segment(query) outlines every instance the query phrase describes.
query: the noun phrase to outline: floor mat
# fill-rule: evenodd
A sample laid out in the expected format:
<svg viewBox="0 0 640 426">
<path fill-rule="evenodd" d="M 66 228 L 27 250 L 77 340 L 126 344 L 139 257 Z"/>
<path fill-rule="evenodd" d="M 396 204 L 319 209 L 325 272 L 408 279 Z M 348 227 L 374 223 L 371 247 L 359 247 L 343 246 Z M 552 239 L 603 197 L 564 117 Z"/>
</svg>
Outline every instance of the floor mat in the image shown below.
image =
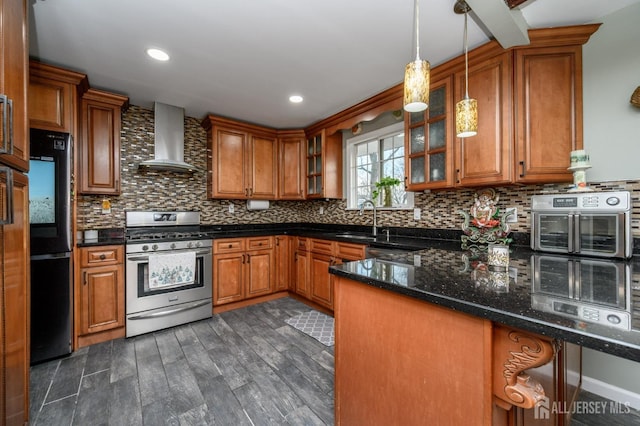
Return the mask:
<svg viewBox="0 0 640 426">
<path fill-rule="evenodd" d="M 320 312 L 313 310 L 296 315 L 284 321 L 290 325 L 308 335 L 314 338 L 326 346 L 334 346 L 334 318 Z"/>
</svg>

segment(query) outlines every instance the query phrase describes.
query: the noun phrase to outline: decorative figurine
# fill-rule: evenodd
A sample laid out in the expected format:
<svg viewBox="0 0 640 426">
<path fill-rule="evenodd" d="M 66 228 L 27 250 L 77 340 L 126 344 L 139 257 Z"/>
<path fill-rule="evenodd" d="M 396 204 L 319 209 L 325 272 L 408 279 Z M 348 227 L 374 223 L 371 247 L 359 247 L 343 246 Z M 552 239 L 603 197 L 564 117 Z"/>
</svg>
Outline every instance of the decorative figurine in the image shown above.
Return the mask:
<svg viewBox="0 0 640 426">
<path fill-rule="evenodd" d="M 462 226 L 463 235 L 461 237 L 463 249 L 475 250 L 486 252 L 489 244 L 502 244 L 507 245 L 513 240 L 507 236 L 510 234 L 510 227 L 506 222 L 506 218 L 511 213 L 508 211 L 501 213 L 497 205 L 499 198 L 494 189 L 489 188 L 478 190 L 475 195 L 474 203 L 470 210 L 470 214 L 461 210 L 458 212 L 464 217 L 464 222 Z"/>
</svg>

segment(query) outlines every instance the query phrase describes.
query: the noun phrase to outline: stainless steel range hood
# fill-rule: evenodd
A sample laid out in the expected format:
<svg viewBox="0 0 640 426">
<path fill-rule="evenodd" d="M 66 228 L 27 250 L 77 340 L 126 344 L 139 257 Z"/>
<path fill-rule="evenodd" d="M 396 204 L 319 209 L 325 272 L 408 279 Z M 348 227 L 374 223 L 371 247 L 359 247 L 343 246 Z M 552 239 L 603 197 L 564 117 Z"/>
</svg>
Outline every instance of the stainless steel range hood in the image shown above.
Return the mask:
<svg viewBox="0 0 640 426">
<path fill-rule="evenodd" d="M 192 173 L 199 170 L 194 166 L 184 162 L 184 108 L 156 102 L 154 106 L 155 124 L 154 159 L 147 160 L 142 162 L 138 165 L 138 169 L 144 169 L 188 173 Z"/>
</svg>

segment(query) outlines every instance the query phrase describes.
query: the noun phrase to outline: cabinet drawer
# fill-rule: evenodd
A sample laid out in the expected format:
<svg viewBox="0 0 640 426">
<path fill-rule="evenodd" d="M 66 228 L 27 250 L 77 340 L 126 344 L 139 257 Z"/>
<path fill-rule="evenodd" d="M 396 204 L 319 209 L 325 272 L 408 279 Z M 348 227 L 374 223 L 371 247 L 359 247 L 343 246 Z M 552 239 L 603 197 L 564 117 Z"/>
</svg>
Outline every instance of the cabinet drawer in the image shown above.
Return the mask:
<svg viewBox="0 0 640 426">
<path fill-rule="evenodd" d="M 326 254 L 333 255 L 334 247 L 334 242 L 329 240 L 311 239 L 311 252 L 318 253 L 322 253 Z"/>
<path fill-rule="evenodd" d="M 265 249 L 269 249 L 273 247 L 273 237 L 270 236 L 266 237 L 253 237 L 247 238 L 247 250 Z"/>
<path fill-rule="evenodd" d="M 240 251 L 244 251 L 244 238 L 234 238 L 232 239 L 221 239 L 213 240 L 213 250 L 214 254 L 223 253 L 227 253 Z"/>
<path fill-rule="evenodd" d="M 94 247 L 80 248 L 80 262 L 82 267 L 100 266 L 118 264 L 123 262 L 123 246 L 96 246 Z"/>
<path fill-rule="evenodd" d="M 340 259 L 349 260 L 360 260 L 365 258 L 365 245 L 360 244 L 356 244 L 344 243 L 337 243 L 336 257 Z"/>
</svg>

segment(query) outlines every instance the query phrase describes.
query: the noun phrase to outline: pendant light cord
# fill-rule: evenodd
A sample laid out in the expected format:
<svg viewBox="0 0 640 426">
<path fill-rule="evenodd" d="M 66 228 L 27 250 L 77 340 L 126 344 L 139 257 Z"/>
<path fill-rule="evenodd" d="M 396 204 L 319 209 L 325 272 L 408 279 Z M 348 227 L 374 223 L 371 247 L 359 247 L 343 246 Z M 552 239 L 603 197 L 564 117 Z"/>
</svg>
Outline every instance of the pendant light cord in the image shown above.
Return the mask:
<svg viewBox="0 0 640 426">
<path fill-rule="evenodd" d="M 415 14 L 415 23 L 416 45 L 416 61 L 420 61 L 420 56 L 419 35 L 419 0 L 415 0 L 414 4 Z"/>
<path fill-rule="evenodd" d="M 464 39 L 465 61 L 465 99 L 469 99 L 468 92 L 468 52 L 467 29 L 467 17 L 468 13 L 466 10 L 464 14 L 465 19 L 464 26 Z"/>
</svg>

